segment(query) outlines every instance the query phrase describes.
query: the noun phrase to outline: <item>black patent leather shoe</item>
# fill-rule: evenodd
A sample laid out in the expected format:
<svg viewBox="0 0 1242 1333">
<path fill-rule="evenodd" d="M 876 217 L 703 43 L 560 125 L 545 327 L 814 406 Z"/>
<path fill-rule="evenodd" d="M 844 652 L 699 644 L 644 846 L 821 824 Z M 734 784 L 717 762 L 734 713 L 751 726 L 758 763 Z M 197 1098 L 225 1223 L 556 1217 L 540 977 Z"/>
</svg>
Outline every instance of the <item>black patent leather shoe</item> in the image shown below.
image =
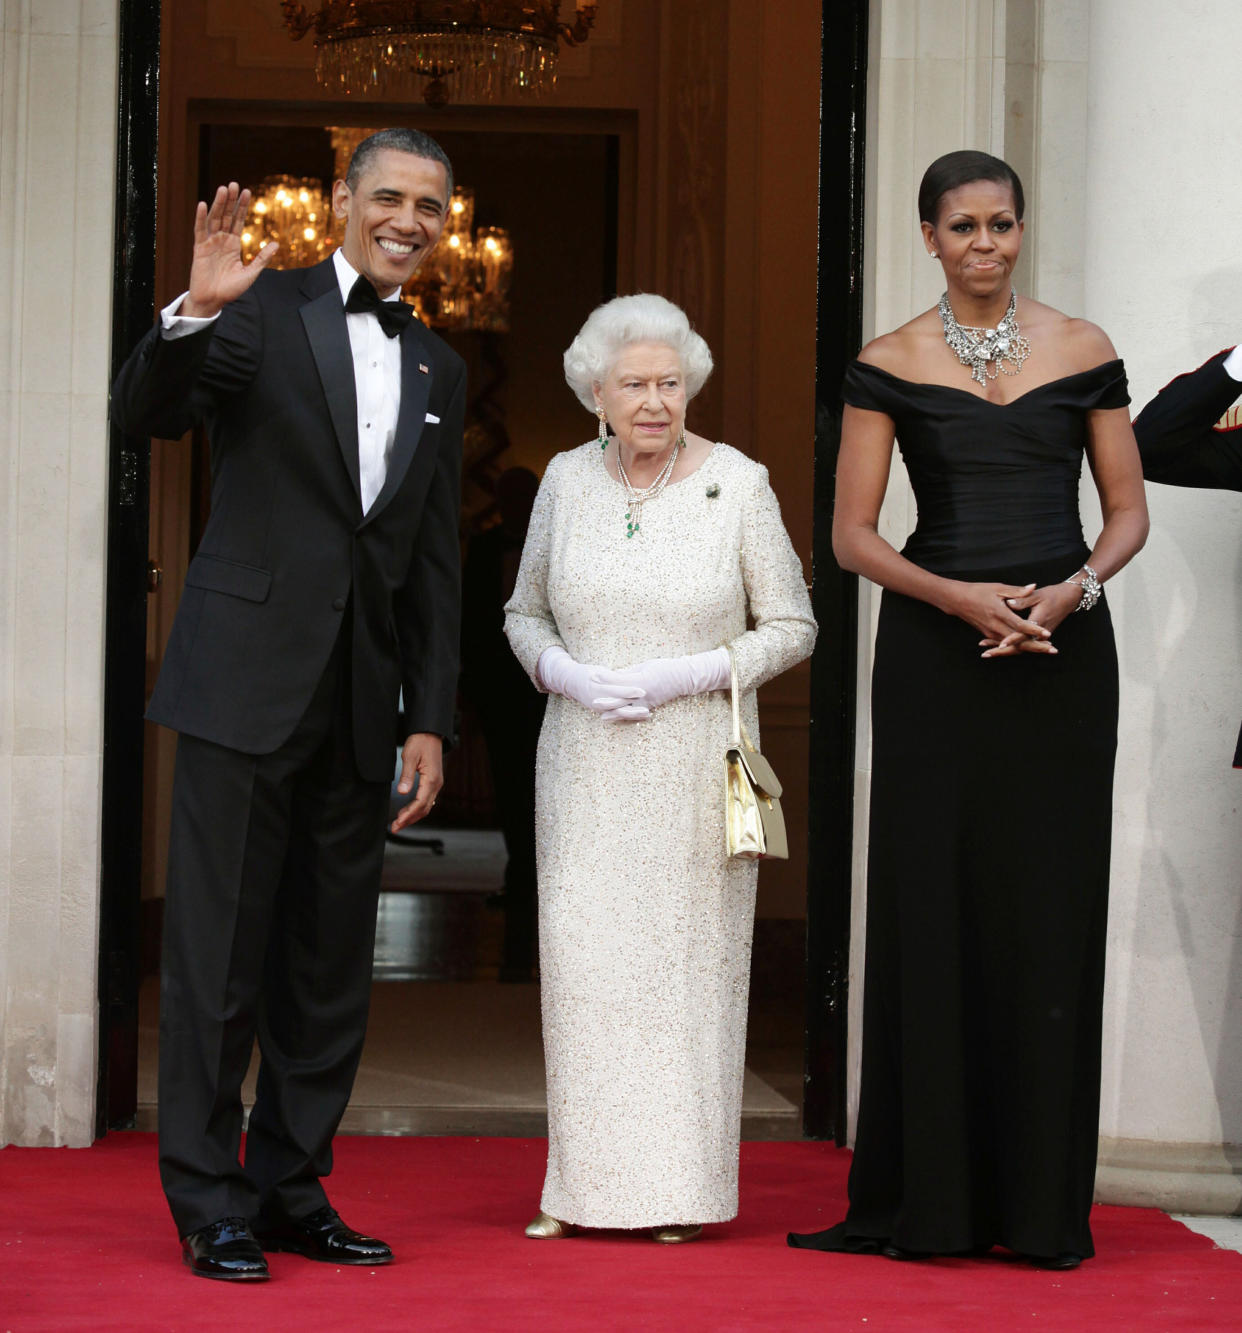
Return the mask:
<svg viewBox="0 0 1242 1333">
<path fill-rule="evenodd" d="M 360 1234 L 347 1226 L 332 1206 L 326 1206 L 304 1218 L 284 1220 L 270 1227 L 265 1227 L 256 1233 L 258 1241 L 264 1250 L 297 1253 L 314 1260 L 347 1265 L 376 1266 L 391 1263 L 394 1256 L 389 1246 L 380 1240 Z"/>
<path fill-rule="evenodd" d="M 1069 1271 L 1075 1269 L 1081 1265 L 1082 1257 L 1074 1252 L 1062 1252 L 1054 1256 L 1024 1256 L 1034 1267 L 1054 1271 Z"/>
<path fill-rule="evenodd" d="M 183 1261 L 196 1276 L 228 1281 L 263 1281 L 269 1278 L 269 1270 L 265 1257 L 246 1219 L 239 1217 L 227 1217 L 188 1234 L 181 1241 Z"/>
</svg>

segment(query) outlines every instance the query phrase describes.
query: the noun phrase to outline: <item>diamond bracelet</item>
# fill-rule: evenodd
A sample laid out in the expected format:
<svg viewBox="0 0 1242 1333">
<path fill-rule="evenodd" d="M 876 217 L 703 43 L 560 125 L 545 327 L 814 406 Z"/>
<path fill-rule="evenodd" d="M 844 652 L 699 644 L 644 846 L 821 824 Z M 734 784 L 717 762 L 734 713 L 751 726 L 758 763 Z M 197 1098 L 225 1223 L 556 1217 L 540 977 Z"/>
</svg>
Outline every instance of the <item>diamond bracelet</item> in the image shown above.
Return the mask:
<svg viewBox="0 0 1242 1333">
<path fill-rule="evenodd" d="M 1063 582 L 1080 588 L 1081 592 L 1080 600 L 1074 611 L 1089 611 L 1096 605 L 1100 598 L 1102 591 L 1102 584 L 1095 570 L 1090 566 L 1084 564 L 1081 568 L 1082 578 L 1071 577 Z"/>
</svg>

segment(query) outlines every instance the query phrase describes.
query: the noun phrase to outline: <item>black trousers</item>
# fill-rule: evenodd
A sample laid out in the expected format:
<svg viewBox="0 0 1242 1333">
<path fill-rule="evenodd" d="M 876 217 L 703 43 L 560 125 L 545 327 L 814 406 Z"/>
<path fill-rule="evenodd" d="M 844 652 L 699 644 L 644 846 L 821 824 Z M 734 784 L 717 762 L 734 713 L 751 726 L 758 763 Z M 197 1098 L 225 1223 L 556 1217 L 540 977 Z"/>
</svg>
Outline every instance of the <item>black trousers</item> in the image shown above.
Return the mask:
<svg viewBox="0 0 1242 1333">
<path fill-rule="evenodd" d="M 257 1222 L 306 1216 L 327 1202 L 320 1179 L 332 1169 L 331 1141 L 349 1098 L 365 1035 L 389 785 L 361 780 L 356 768 L 350 719 L 349 614 L 335 650 L 306 714 L 288 741 L 273 754 L 253 756 L 185 735 L 179 738 L 174 785 L 161 978 L 159 1084 L 159 1148 L 161 1180 L 180 1235 L 234 1214 Z M 242 1112 L 240 1093 L 257 1033 L 261 1059 L 256 1098 L 249 1120 L 244 1165 L 240 1159 Z"/>
</svg>

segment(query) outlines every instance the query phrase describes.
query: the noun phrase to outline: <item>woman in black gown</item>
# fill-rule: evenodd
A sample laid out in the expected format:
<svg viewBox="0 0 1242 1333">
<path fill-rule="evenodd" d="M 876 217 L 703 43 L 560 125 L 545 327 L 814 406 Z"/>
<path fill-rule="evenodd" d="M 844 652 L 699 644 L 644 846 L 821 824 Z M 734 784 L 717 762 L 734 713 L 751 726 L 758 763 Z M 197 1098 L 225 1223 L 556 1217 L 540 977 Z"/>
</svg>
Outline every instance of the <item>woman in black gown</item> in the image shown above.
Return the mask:
<svg viewBox="0 0 1242 1333">
<path fill-rule="evenodd" d="M 912 1257 L 1008 1248 L 1041 1265 L 1067 1269 L 1094 1253 L 1088 1222 L 1095 1173 L 1112 787 L 1117 717 L 1117 665 L 1108 607 L 1099 589 L 1143 546 L 1148 520 L 1123 366 L 1101 329 L 1014 294 L 1012 275 L 1022 238 L 1022 186 L 1007 163 L 965 151 L 933 162 L 919 192 L 919 211 L 927 251 L 943 268 L 948 289 L 939 306 L 869 344 L 847 371 L 833 538 L 838 561 L 883 587 L 873 678 L 873 755 L 861 1094 L 847 1218 L 828 1231 L 788 1238 L 795 1247 Z M 896 437 L 919 505 L 917 528 L 899 555 L 876 531 Z M 1076 499 L 1084 449 L 1100 496 L 1104 523 L 1093 549 L 1084 544 Z"/>
</svg>

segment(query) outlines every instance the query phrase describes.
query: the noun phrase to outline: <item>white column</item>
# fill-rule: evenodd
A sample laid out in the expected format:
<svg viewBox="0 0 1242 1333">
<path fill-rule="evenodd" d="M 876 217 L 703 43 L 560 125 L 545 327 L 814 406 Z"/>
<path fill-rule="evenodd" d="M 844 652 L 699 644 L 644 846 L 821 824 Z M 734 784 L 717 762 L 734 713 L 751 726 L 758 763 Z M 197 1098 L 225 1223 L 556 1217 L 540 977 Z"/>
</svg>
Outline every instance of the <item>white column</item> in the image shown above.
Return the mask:
<svg viewBox="0 0 1242 1333">
<path fill-rule="evenodd" d="M 1146 548 L 1109 593 L 1118 627 L 1122 672 L 1122 724 L 1117 776 L 1099 1190 L 1104 1199 L 1225 1212 L 1242 1204 L 1242 1118 L 1242 776 L 1230 768 L 1242 703 L 1242 495 L 1154 486 L 1148 489 L 1153 529 Z M 1127 363 L 1135 411 L 1166 381 L 1242 336 L 1242 178 L 1235 166 L 1240 111 L 1237 77 L 1226 54 L 1242 49 L 1242 7 L 1233 0 L 1092 0 L 1088 84 L 1085 314 L 1108 330 Z"/>
<path fill-rule="evenodd" d="M 111 298 L 117 42 L 116 0 L 2 0 L 0 93 L 0 321 L 0 833 L 0 1142 L 84 1145 L 92 1138 L 97 1039 L 97 967 L 108 370 Z"/>
<path fill-rule="evenodd" d="M 1005 0 L 872 0 L 870 13 L 864 265 L 864 340 L 893 328 L 935 304 L 943 287 L 940 266 L 928 258 L 919 232 L 916 195 L 923 172 L 941 154 L 966 147 L 1002 154 L 1005 128 Z M 850 976 L 848 1112 L 851 1138 L 856 1115 L 860 1059 L 870 767 L 870 679 L 875 626 L 879 608 L 878 590 L 860 581 L 854 856 Z M 915 508 L 906 470 L 896 453 L 879 531 L 899 547 L 914 524 Z"/>
<path fill-rule="evenodd" d="M 1086 122 L 1090 0 L 1009 0 L 1006 16 L 1006 68 L 1004 73 L 1005 133 L 1003 155 L 1023 180 L 1027 206 L 1023 253 L 1016 277 L 1020 291 L 1069 314 L 1081 314 L 1084 304 L 1083 281 L 1086 192 Z"/>
</svg>

